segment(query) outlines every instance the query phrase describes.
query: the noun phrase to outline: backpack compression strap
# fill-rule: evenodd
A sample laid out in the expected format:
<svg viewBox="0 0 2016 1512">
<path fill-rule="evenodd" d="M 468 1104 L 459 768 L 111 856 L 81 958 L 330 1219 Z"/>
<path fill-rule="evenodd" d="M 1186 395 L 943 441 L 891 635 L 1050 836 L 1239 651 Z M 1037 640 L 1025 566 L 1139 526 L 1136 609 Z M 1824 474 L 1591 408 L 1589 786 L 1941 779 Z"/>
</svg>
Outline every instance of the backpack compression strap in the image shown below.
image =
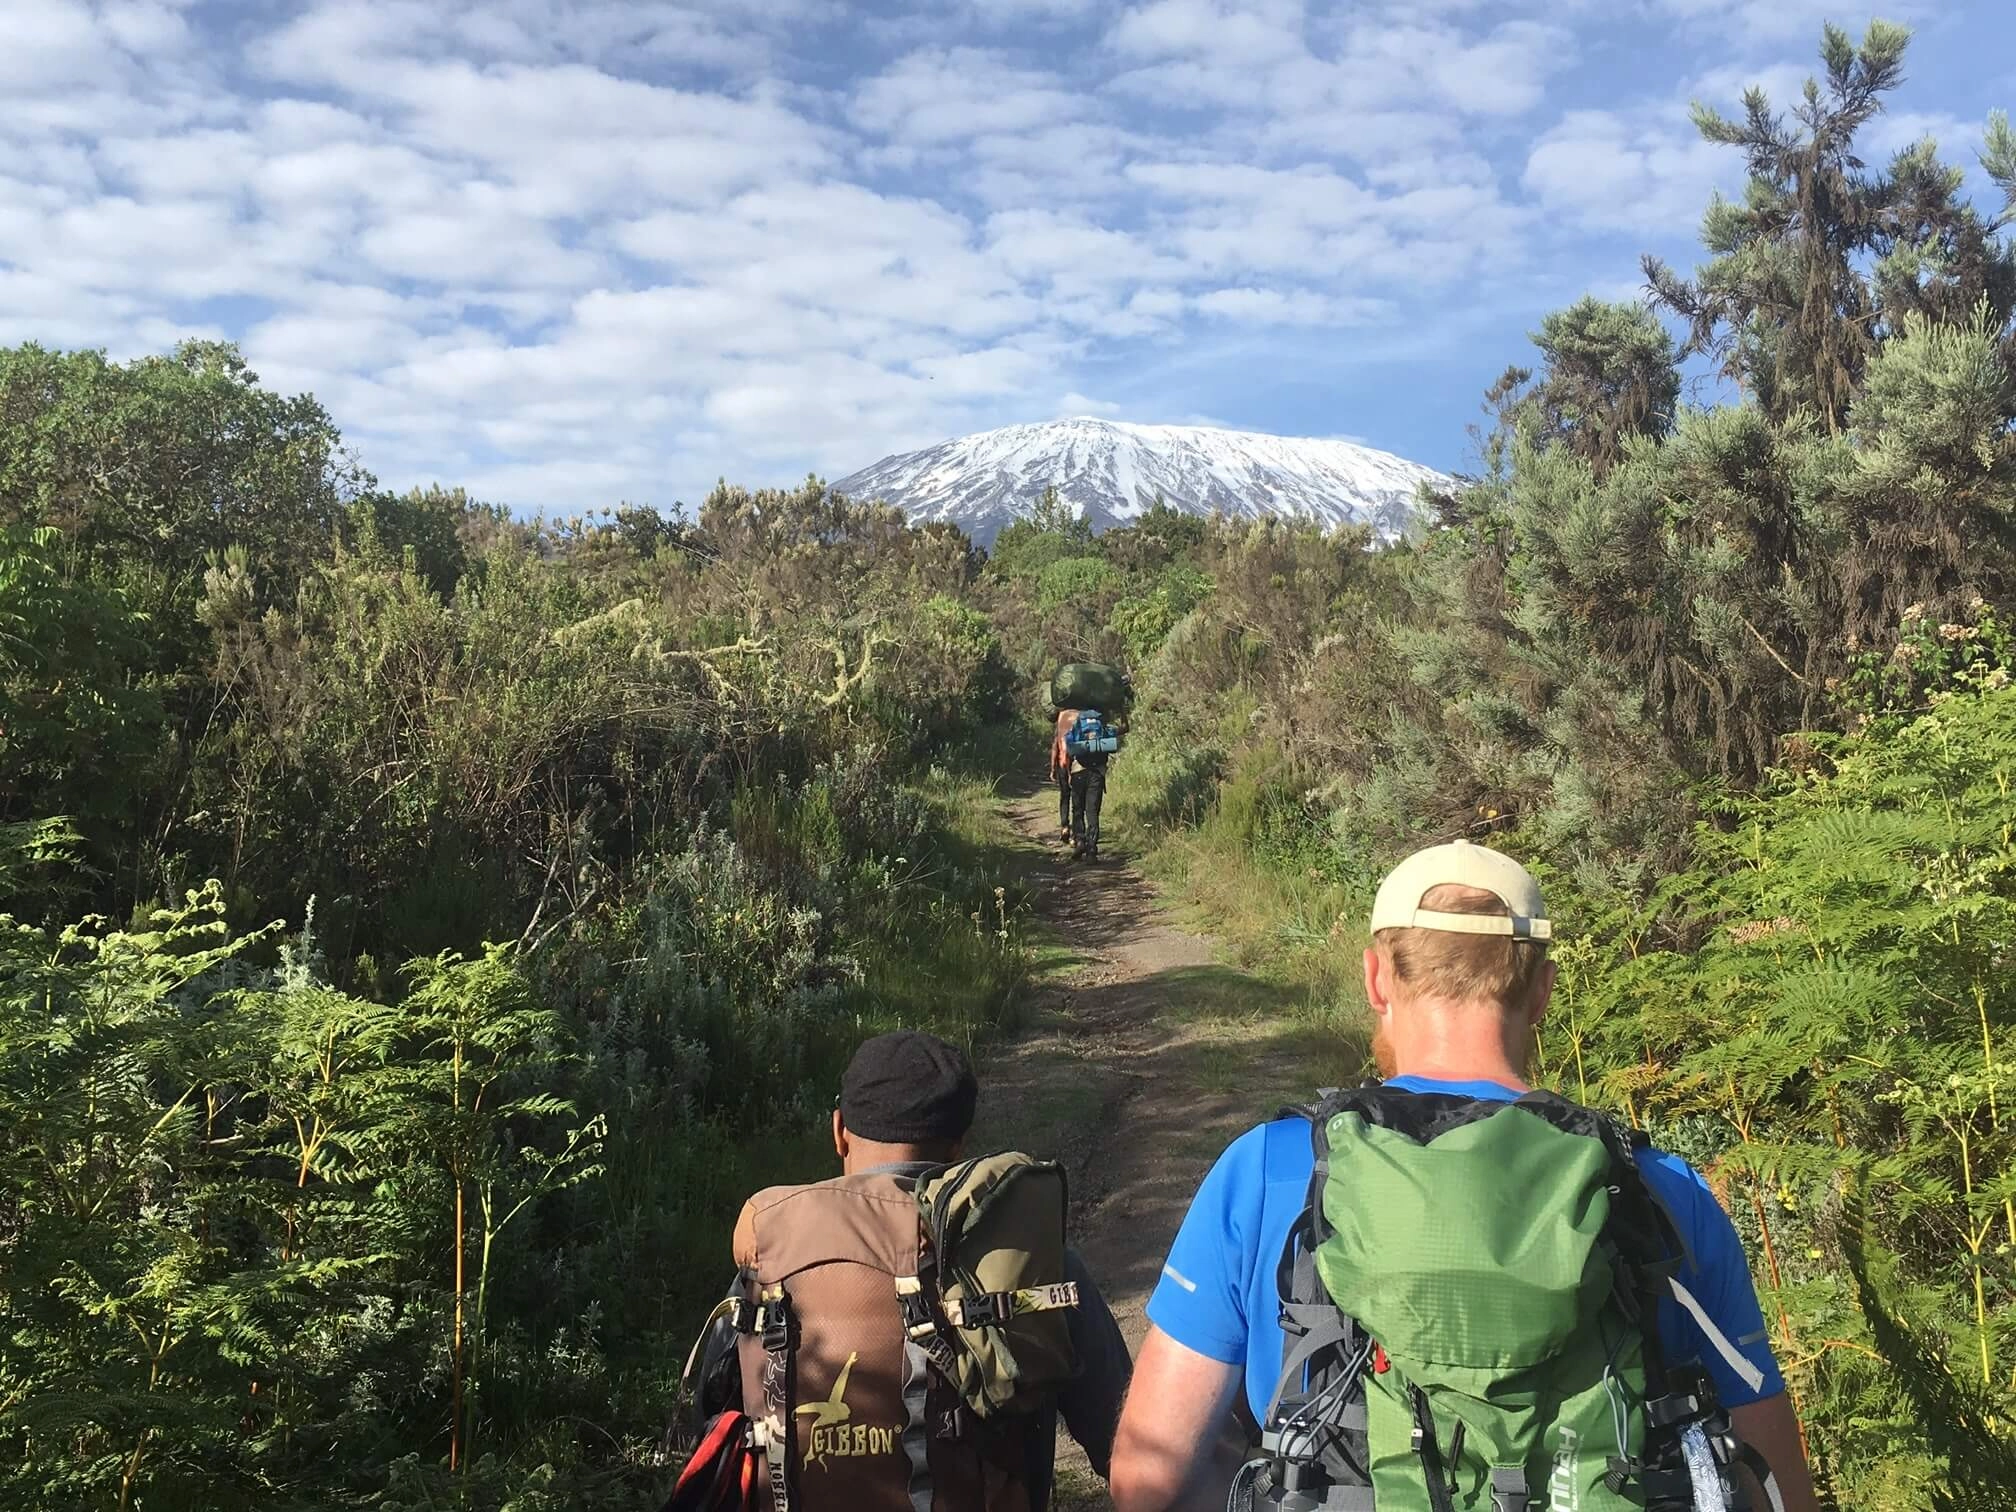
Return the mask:
<svg viewBox="0 0 2016 1512">
<path fill-rule="evenodd" d="M 896 1277 L 895 1288 L 904 1323 L 902 1398 L 906 1415 L 901 1440 L 908 1467 L 908 1495 L 914 1512 L 931 1512 L 933 1497 L 928 1454 L 927 1413 L 930 1376 L 933 1363 L 949 1372 L 953 1353 L 931 1317 L 920 1277 Z"/>
<path fill-rule="evenodd" d="M 1064 1282 L 1003 1292 L 941 1300 L 941 1307 L 948 1322 L 958 1328 L 997 1327 L 1018 1316 L 1078 1306 L 1079 1300 L 1078 1283 Z"/>
<path fill-rule="evenodd" d="M 1262 1421 L 1261 1457 L 1246 1464 L 1235 1481 L 1227 1507 L 1236 1512 L 1290 1504 L 1341 1512 L 1374 1512 L 1373 1489 L 1362 1481 L 1362 1440 L 1367 1418 L 1361 1380 L 1371 1358 L 1371 1343 L 1326 1294 L 1314 1269 L 1314 1212 L 1327 1176 L 1328 1157 L 1321 1131 L 1328 1111 L 1320 1104 L 1283 1108 L 1282 1118 L 1300 1118 L 1310 1125 L 1314 1162 L 1309 1198 L 1284 1244 L 1275 1275 L 1284 1345 L 1277 1386 Z"/>
<path fill-rule="evenodd" d="M 752 1430 L 755 1444 L 764 1451 L 773 1512 L 792 1512 L 793 1504 L 789 1468 L 794 1442 L 791 1398 L 793 1342 L 795 1318 L 788 1294 L 780 1282 L 762 1290 L 760 1305 L 751 1321 L 752 1331 L 759 1333 L 766 1357 L 761 1376 L 765 1415 Z"/>
</svg>

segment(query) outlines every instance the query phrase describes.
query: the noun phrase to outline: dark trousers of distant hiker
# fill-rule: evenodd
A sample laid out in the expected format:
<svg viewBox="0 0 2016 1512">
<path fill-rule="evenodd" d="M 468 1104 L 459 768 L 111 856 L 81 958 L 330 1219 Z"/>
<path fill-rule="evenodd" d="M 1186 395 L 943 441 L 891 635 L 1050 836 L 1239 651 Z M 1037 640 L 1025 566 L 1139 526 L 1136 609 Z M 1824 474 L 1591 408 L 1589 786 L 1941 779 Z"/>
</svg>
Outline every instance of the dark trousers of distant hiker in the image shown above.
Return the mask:
<svg viewBox="0 0 2016 1512">
<path fill-rule="evenodd" d="M 1054 776 L 1059 796 L 1059 831 L 1068 837 L 1072 832 L 1072 776 L 1069 764 L 1055 768 Z"/>
<path fill-rule="evenodd" d="M 1082 758 L 1075 763 L 1071 778 L 1071 827 L 1075 850 L 1087 855 L 1096 853 L 1100 834 L 1100 816 L 1107 776 L 1106 758 L 1102 755 Z"/>
</svg>

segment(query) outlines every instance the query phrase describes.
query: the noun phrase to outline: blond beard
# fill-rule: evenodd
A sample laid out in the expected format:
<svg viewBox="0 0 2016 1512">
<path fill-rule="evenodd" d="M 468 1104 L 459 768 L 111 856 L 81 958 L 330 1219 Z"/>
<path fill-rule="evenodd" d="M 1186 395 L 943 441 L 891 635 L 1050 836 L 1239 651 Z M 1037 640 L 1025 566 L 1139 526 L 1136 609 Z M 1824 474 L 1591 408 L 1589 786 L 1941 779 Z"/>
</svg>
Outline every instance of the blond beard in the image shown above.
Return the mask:
<svg viewBox="0 0 2016 1512">
<path fill-rule="evenodd" d="M 1375 1027 L 1371 1045 L 1372 1056 L 1382 1079 L 1390 1079 L 1398 1074 L 1397 1054 L 1393 1046 L 1389 1030 L 1389 1020 L 1384 1016 L 1379 1016 L 1375 1021 Z"/>
</svg>

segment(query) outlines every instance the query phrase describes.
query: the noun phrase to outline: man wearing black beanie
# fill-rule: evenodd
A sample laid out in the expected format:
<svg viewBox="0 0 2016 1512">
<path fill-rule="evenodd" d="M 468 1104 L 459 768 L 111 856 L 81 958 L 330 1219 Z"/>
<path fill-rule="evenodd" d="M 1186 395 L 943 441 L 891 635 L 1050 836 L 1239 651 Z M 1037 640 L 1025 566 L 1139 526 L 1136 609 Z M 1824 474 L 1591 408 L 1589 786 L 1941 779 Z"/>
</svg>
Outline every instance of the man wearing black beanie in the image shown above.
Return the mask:
<svg viewBox="0 0 2016 1512">
<path fill-rule="evenodd" d="M 836 1152 L 848 1174 L 882 1165 L 924 1161 L 942 1163 L 953 1159 L 971 1125 L 977 1108 L 978 1085 L 966 1056 L 955 1046 L 929 1033 L 903 1030 L 878 1035 L 861 1045 L 844 1072 L 833 1121 Z"/>
<path fill-rule="evenodd" d="M 873 1037 L 860 1046 L 843 1075 L 832 1123 L 833 1145 L 844 1175 L 884 1174 L 910 1182 L 959 1159 L 977 1107 L 978 1084 L 965 1053 L 947 1041 L 920 1031 L 900 1030 Z M 1053 1486 L 1057 1421 L 1061 1418 L 1099 1476 L 1106 1479 L 1117 1422 L 1131 1375 L 1131 1359 L 1116 1321 L 1077 1251 L 1065 1250 L 1066 1279 L 1077 1284 L 1078 1303 L 1066 1313 L 1079 1372 L 1049 1408 L 1028 1417 L 1022 1444 L 1030 1512 L 1047 1512 Z M 735 1335 L 733 1329 L 716 1322 L 704 1342 L 700 1408 L 708 1414 L 729 1403 L 735 1390 Z M 827 1512 L 824 1508 L 804 1506 L 798 1512 Z"/>
</svg>

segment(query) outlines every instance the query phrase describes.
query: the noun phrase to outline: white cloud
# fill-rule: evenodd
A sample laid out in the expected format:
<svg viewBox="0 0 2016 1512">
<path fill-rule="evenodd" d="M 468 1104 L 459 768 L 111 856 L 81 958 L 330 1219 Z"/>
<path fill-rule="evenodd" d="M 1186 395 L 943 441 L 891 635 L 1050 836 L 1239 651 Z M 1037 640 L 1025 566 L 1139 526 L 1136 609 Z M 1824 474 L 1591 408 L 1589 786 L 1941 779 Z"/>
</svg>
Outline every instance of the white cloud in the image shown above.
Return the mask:
<svg viewBox="0 0 2016 1512">
<path fill-rule="evenodd" d="M 1072 391 L 1059 398 L 1053 411 L 1053 418 L 1063 419 L 1087 416 L 1110 418 L 1125 416 L 1127 407 L 1116 402 L 1097 399 Z"/>
<path fill-rule="evenodd" d="M 1523 182 L 1549 212 L 1570 216 L 1584 226 L 1652 235 L 1680 231 L 1697 223 L 1716 186 L 1741 178 L 1741 162 L 1729 149 L 1705 142 L 1678 112 L 1666 112 L 1646 121 L 1607 111 L 1579 111 L 1570 113 L 1534 145 L 1525 165 Z"/>
<path fill-rule="evenodd" d="M 1179 260 L 1158 256 L 1140 236 L 1041 209 L 1022 209 L 998 213 L 988 222 L 989 250 L 1006 272 L 1019 278 L 1045 281 L 1053 287 L 1085 288 L 1148 279 L 1180 279 L 1187 272 Z"/>
<path fill-rule="evenodd" d="M 1302 6 L 1294 0 L 1261 0 L 1257 3 L 1239 3 L 1235 0 L 1153 0 L 1125 11 L 1108 35 L 1109 46 L 1126 55 L 1147 58 L 1208 56 L 1235 65 L 1263 65 L 1293 58 L 1303 53 Z"/>
<path fill-rule="evenodd" d="M 1964 121 L 1950 113 L 1906 111 L 1881 114 L 1868 126 L 1864 140 L 1863 156 L 1873 163 L 1882 163 L 1894 154 L 1929 139 L 1938 144 L 1942 157 L 1950 161 L 1971 166 L 1983 140 L 1983 123 Z"/>
<path fill-rule="evenodd" d="M 1143 100 L 1245 112 L 1267 118 L 1270 134 L 1314 140 L 1349 130 L 1350 123 L 1421 105 L 1463 116 L 1493 117 L 1519 115 L 1539 103 L 1547 80 L 1574 61 L 1574 36 L 1553 22 L 1514 16 L 1480 32 L 1431 16 L 1341 11 L 1339 19 L 1311 28 L 1299 5 L 1278 0 L 1253 10 L 1209 0 L 1160 0 L 1125 13 L 1107 36 L 1110 49 L 1139 65 L 1115 80 L 1115 87 Z"/>
<path fill-rule="evenodd" d="M 1428 72 L 1444 99 L 1454 107 L 1478 115 L 1516 115 L 1531 109 L 1541 101 L 1547 78 L 1569 65 L 1573 55 L 1571 35 L 1558 27 L 1527 21 L 1507 23 L 1479 42 L 1447 48 L 1437 44 L 1424 49 L 1430 61 Z"/>
<path fill-rule="evenodd" d="M 862 125 L 881 135 L 912 144 L 932 145 L 1000 133 L 1017 133 L 1070 120 L 1085 108 L 1082 98 L 1062 88 L 1050 75 L 1017 67 L 999 55 L 972 47 L 912 53 L 866 84 L 855 97 L 855 116 Z"/>
<path fill-rule="evenodd" d="M 1649 82 L 1583 66 L 1628 55 L 1648 13 L 1676 40 L 1737 29 L 1775 87 L 1810 70 L 1776 67 L 1765 24 L 1733 0 L 1654 0 L 1619 11 L 1587 0 L 1150 0 L 1117 8 L 1083 0 L 926 0 L 898 17 L 828 0 L 310 0 L 285 8 L 134 0 L 12 0 L 0 67 L 0 336 L 141 353 L 200 332 L 235 337 L 270 383 L 315 391 L 387 482 L 453 481 L 525 506 L 694 497 L 719 474 L 756 482 L 841 474 L 882 453 L 985 425 L 1055 413 L 1123 413 L 1119 392 L 1164 415 L 1244 406 L 1207 385 L 1224 362 L 1348 327 L 1335 361 L 1366 370 L 1465 347 L 1506 298 L 1630 269 L 1580 263 L 1575 231 L 1655 233 L 1689 225 L 1731 157 L 1694 141 L 1676 98 L 1691 91 L 1729 106 L 1757 68 L 1704 67 L 1707 46 L 1681 48 Z M 1872 144 L 1956 130 L 1949 117 L 1895 115 L 1878 124 Z M 1576 110 L 1547 109 L 1573 68 Z M 1151 382 L 1192 383 L 1165 402 Z"/>
<path fill-rule="evenodd" d="M 7 46 L 0 50 L 0 86 L 41 86 L 90 79 L 103 65 L 108 35 L 85 5 L 54 0 L 49 3 L 31 5 L 8 16 Z"/>
<path fill-rule="evenodd" d="M 1713 29 L 1716 35 L 1755 44 L 1804 42 L 1817 49 L 1823 25 L 1830 20 L 1840 24 L 1859 40 L 1862 27 L 1847 23 L 1857 15 L 1834 0 L 1653 0 L 1653 9 L 1688 27 Z M 1909 23 L 1931 8 L 1931 0 L 1888 0 L 1881 12 L 1885 19 Z"/>
<path fill-rule="evenodd" d="M 1195 299 L 1195 307 L 1204 315 L 1250 323 L 1314 326 L 1354 325 L 1371 323 L 1391 318 L 1394 307 L 1383 301 L 1326 296 L 1305 290 L 1286 291 L 1272 288 L 1239 287 L 1216 290 Z"/>
</svg>

